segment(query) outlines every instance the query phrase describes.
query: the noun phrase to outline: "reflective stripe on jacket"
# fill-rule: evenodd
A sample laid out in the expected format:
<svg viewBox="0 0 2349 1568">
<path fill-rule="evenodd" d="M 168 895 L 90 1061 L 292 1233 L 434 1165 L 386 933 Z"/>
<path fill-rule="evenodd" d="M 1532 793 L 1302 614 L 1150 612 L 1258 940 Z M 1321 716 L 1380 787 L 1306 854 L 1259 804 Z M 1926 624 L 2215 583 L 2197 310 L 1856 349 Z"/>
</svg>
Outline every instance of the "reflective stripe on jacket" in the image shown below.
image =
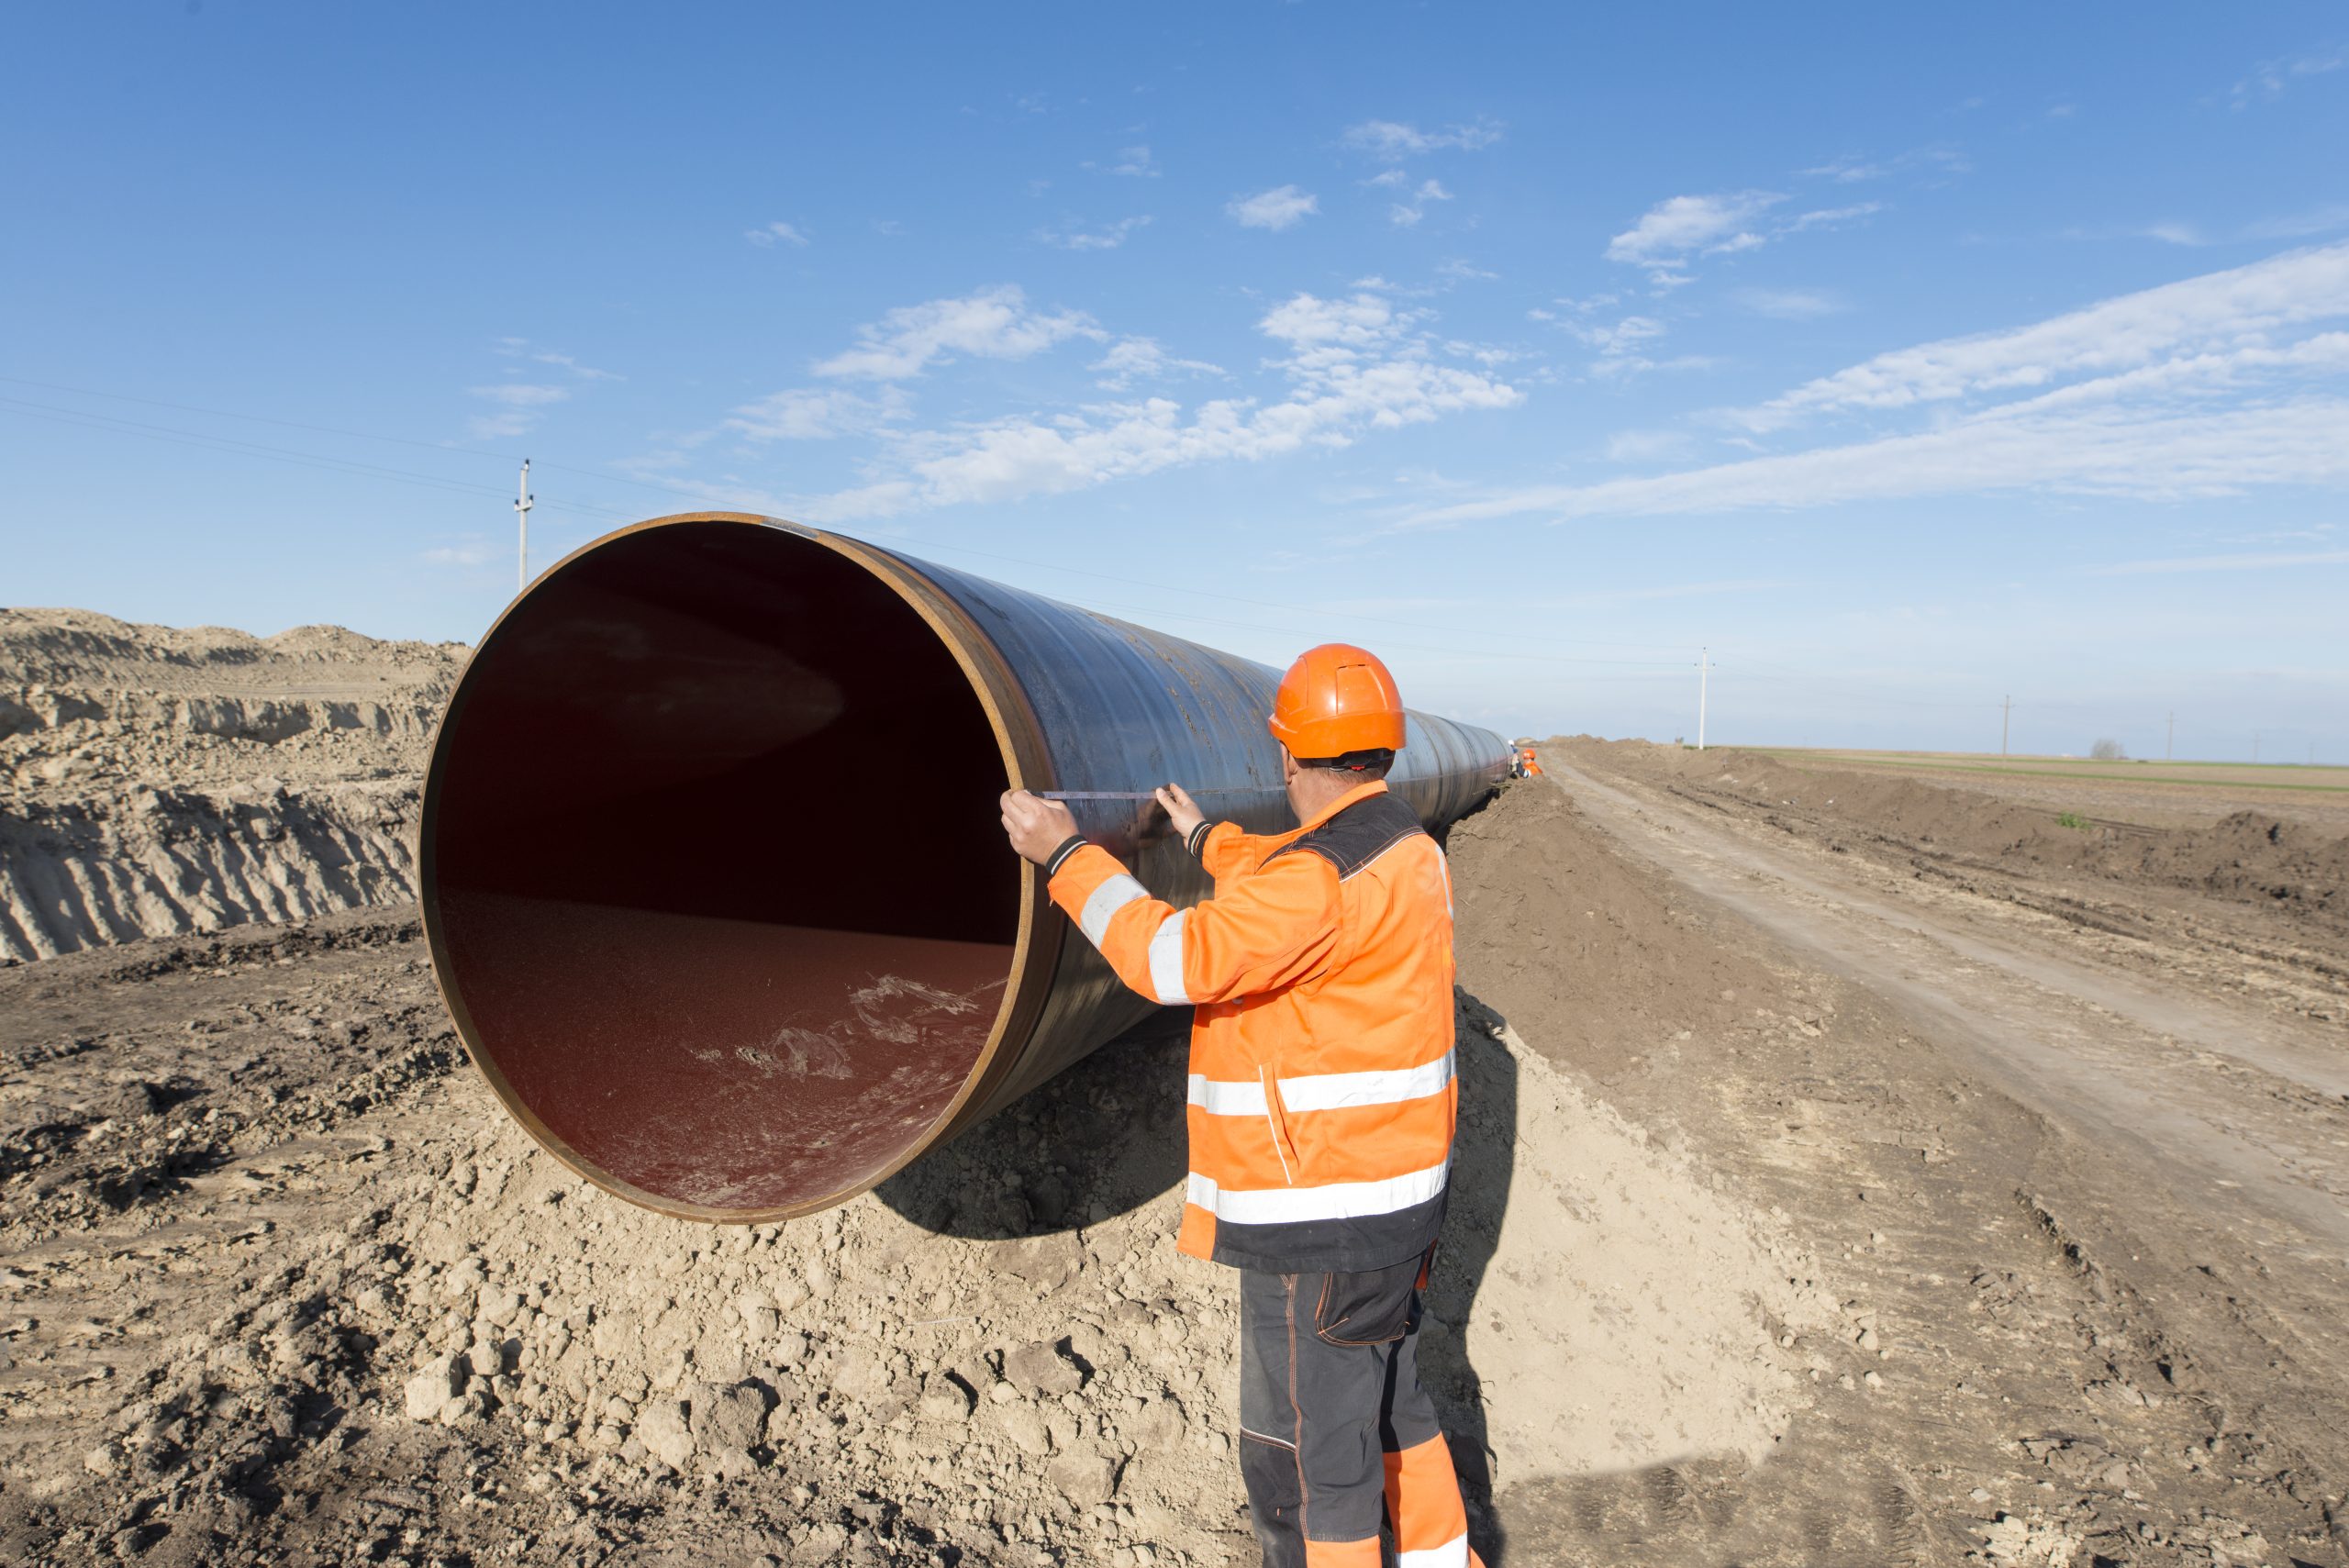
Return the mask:
<svg viewBox="0 0 2349 1568">
<path fill-rule="evenodd" d="M 1360 1271 L 1397 1263 L 1431 1245 L 1442 1222 L 1454 1118 L 1452 911 L 1445 858 L 1406 804 L 1377 781 L 1354 789 L 1293 833 L 1255 837 L 1229 823 L 1205 826 L 1191 840 L 1215 883 L 1213 897 L 1184 911 L 1152 898 L 1106 850 L 1074 841 L 1053 860 L 1049 890 L 1130 987 L 1165 1005 L 1195 1004 L 1187 1118 L 1191 1158 L 1180 1248 L 1235 1266 L 1286 1272 Z"/>
</svg>

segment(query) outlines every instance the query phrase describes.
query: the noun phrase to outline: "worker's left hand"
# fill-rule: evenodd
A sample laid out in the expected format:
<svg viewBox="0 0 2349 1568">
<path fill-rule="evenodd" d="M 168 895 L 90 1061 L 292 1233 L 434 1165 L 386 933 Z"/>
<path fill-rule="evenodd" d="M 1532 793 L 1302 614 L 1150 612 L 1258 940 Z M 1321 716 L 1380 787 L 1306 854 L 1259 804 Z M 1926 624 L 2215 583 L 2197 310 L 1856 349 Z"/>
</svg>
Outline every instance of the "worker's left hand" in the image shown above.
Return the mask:
<svg viewBox="0 0 2349 1568">
<path fill-rule="evenodd" d="M 1073 815 L 1064 804 L 1044 799 L 1026 790 L 1013 790 L 1004 793 L 1000 799 L 1002 823 L 1012 849 L 1023 858 L 1041 866 L 1046 864 L 1053 851 L 1077 831 Z"/>
</svg>

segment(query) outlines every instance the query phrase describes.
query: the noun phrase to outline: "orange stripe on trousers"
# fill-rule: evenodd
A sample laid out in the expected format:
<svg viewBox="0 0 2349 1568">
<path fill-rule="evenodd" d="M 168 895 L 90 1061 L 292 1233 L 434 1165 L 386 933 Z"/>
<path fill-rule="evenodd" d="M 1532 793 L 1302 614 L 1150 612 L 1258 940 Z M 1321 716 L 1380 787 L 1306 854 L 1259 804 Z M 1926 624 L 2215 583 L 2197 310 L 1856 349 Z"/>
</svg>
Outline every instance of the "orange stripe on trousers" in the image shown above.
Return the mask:
<svg viewBox="0 0 2349 1568">
<path fill-rule="evenodd" d="M 1384 1456 L 1386 1498 L 1399 1552 L 1424 1550 L 1452 1542 L 1465 1531 L 1466 1520 L 1454 1467 L 1444 1438 L 1440 1434 L 1421 1443 Z"/>
</svg>

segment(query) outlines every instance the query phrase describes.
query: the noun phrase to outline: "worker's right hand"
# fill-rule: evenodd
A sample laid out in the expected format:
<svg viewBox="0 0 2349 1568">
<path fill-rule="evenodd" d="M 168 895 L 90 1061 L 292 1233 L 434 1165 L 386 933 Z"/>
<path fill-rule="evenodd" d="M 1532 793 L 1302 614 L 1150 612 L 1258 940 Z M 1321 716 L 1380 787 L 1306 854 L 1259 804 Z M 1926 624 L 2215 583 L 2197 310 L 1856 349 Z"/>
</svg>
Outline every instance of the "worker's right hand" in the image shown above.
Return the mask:
<svg viewBox="0 0 2349 1568">
<path fill-rule="evenodd" d="M 1154 790 L 1154 798 L 1166 812 L 1176 838 L 1186 842 L 1192 831 L 1204 820 L 1204 815 L 1186 791 L 1178 784 L 1169 783 Z"/>
<path fill-rule="evenodd" d="M 1012 850 L 1039 867 L 1046 865 L 1056 849 L 1077 832 L 1072 813 L 1063 803 L 1041 797 L 1026 790 L 1005 791 L 999 798 L 1002 824 Z"/>
</svg>

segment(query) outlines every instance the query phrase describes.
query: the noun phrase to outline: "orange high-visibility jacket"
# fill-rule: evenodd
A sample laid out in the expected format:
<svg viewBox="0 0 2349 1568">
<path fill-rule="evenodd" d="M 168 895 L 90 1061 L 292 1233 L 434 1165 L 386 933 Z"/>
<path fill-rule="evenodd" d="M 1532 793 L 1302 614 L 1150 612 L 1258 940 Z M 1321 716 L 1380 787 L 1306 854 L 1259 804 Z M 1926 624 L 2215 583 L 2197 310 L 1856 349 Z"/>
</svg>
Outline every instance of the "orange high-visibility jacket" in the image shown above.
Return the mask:
<svg viewBox="0 0 2349 1568">
<path fill-rule="evenodd" d="M 1189 843 L 1215 881 L 1213 897 L 1184 911 L 1151 896 L 1106 850 L 1074 838 L 1052 857 L 1049 892 L 1132 989 L 1164 1005 L 1196 1004 L 1187 1115 L 1191 1163 L 1179 1245 L 1184 1251 L 1241 1267 L 1291 1273 L 1370 1270 L 1401 1262 L 1431 1245 L 1442 1222 L 1454 1122 L 1453 916 L 1445 857 L 1407 804 L 1375 781 L 1354 789 L 1292 833 L 1256 837 L 1230 823 L 1201 824 Z"/>
<path fill-rule="evenodd" d="M 1522 762 L 1527 776 L 1542 776 L 1542 772 L 1536 755 L 1530 750 L 1522 754 Z"/>
</svg>

